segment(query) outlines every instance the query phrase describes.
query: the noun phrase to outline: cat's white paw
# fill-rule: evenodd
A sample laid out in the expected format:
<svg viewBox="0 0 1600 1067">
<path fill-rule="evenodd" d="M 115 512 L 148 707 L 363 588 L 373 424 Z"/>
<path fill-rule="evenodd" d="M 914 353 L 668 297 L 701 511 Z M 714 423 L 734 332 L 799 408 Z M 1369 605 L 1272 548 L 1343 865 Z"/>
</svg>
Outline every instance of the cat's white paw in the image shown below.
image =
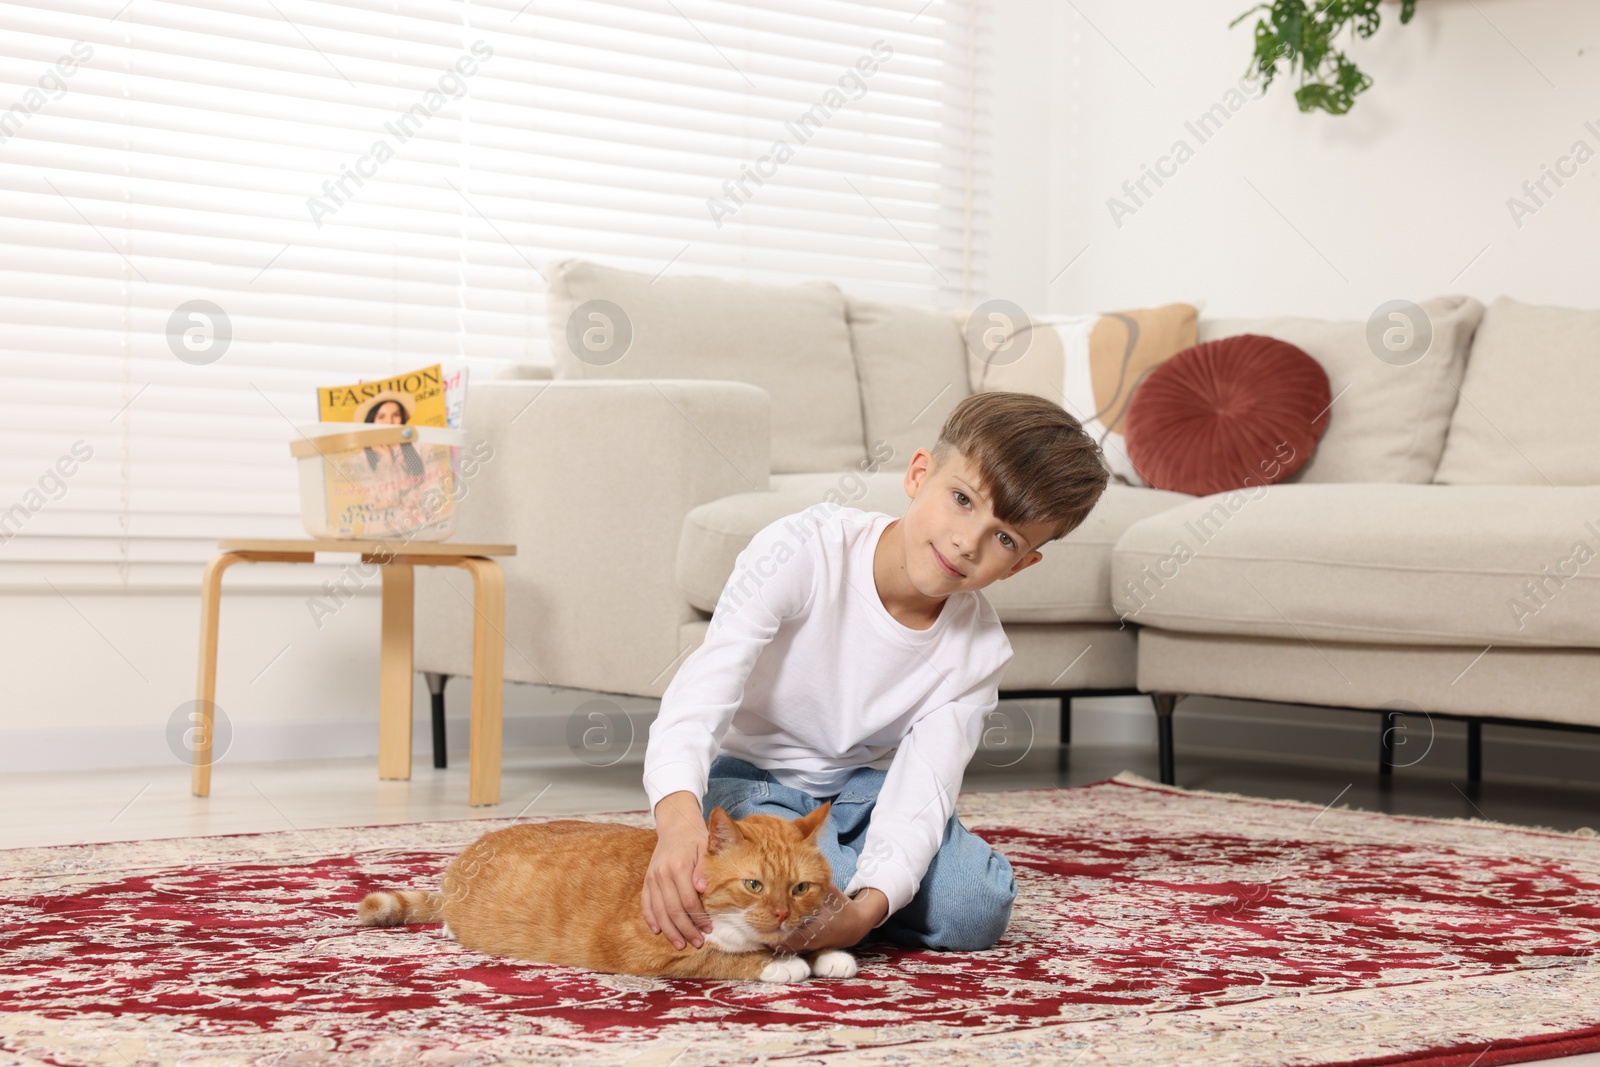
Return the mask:
<svg viewBox="0 0 1600 1067">
<path fill-rule="evenodd" d="M 830 949 L 818 953 L 810 964 L 810 972 L 813 976 L 833 978 L 852 978 L 858 974 L 858 966 L 854 957 L 847 952 L 836 949 Z"/>
<path fill-rule="evenodd" d="M 766 966 L 759 977 L 761 982 L 782 983 L 792 983 L 805 980 L 812 973 L 804 960 L 792 956 L 776 958 Z"/>
</svg>

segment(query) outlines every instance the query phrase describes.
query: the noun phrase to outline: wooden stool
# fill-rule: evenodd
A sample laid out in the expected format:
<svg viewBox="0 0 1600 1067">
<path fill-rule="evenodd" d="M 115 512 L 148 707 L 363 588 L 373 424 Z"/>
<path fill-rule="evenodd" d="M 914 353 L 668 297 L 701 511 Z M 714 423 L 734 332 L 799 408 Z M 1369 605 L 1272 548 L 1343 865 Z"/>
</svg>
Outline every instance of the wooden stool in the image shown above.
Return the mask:
<svg viewBox="0 0 1600 1067">
<path fill-rule="evenodd" d="M 378 541 L 288 539 L 230 539 L 218 541 L 219 554 L 206 567 L 202 581 L 200 643 L 197 701 L 200 720 L 194 752 L 192 791 L 195 796 L 209 796 L 221 585 L 224 570 L 238 562 L 314 563 L 317 553 L 360 553 L 362 562 L 381 565 L 382 599 L 378 778 L 407 779 L 411 777 L 414 591 L 414 566 L 453 566 L 465 568 L 473 577 L 475 618 L 470 743 L 469 802 L 472 806 L 494 805 L 500 801 L 504 608 L 504 574 L 491 557 L 515 555 L 515 546 L 440 542 L 397 544 Z"/>
</svg>

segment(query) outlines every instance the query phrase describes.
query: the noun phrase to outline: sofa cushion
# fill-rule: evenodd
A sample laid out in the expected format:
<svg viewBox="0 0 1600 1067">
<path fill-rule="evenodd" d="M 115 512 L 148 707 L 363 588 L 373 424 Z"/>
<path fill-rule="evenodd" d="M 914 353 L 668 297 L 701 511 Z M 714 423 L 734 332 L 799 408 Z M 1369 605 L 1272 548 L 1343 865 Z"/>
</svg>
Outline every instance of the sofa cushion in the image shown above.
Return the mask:
<svg viewBox="0 0 1600 1067">
<path fill-rule="evenodd" d="M 556 378 L 650 379 L 657 378 L 740 380 L 764 389 L 773 400 L 772 471 L 780 472 L 839 470 L 860 461 L 865 453 L 860 393 L 841 291 L 828 281 L 775 287 L 708 277 L 652 276 L 569 259 L 550 269 L 547 314 Z M 614 304 L 627 319 L 619 324 L 591 318 L 582 305 L 598 300 Z M 585 350 L 586 334 L 595 338 L 594 347 Z"/>
<path fill-rule="evenodd" d="M 1280 485 L 1194 499 L 1130 526 L 1114 548 L 1113 602 L 1128 621 L 1169 630 L 1335 642 L 1600 647 L 1600 487 L 1462 486 L 1375 484 Z"/>
<path fill-rule="evenodd" d="M 1113 622 L 1119 618 L 1110 600 L 1111 550 L 1130 525 L 1194 499 L 1181 493 L 1111 483 L 1082 525 L 1059 541 L 1048 543 L 1040 549 L 1044 559 L 1014 577 L 998 582 L 983 590 L 1003 622 Z"/>
<path fill-rule="evenodd" d="M 1146 484 L 1127 455 L 1123 440 L 1123 418 L 1134 391 L 1151 370 L 1176 353 L 1196 343 L 1198 308 L 1192 304 L 1179 303 L 1103 314 L 1027 317 L 1015 313 L 974 311 L 966 320 L 964 334 L 968 356 L 968 372 L 974 391 L 1020 391 L 1043 397 L 1064 407 L 1103 448 L 1109 469 L 1127 485 Z"/>
<path fill-rule="evenodd" d="M 904 305 L 846 298 L 846 311 L 860 388 L 862 410 L 869 455 L 877 455 L 887 449 L 902 470 L 918 448 L 932 448 L 946 417 L 971 391 L 968 382 L 964 341 L 959 325 L 950 313 Z"/>
<path fill-rule="evenodd" d="M 846 506 L 901 516 L 910 502 L 903 489 L 904 464 L 888 464 L 871 473 L 861 470 L 836 473 L 772 475 L 770 491 L 736 494 L 698 506 L 687 514 L 681 535 L 677 566 L 677 579 L 690 605 L 711 613 L 733 571 L 737 557 L 757 531 L 776 520 L 814 506 Z M 1111 484 L 1085 522 L 1064 539 L 1044 545 L 1040 562 L 1010 579 L 1000 581 L 982 590 L 1005 622 L 1111 622 L 1118 619 L 1109 598 L 1111 548 L 1130 523 L 1191 499 L 1180 494 Z"/>
<path fill-rule="evenodd" d="M 1198 336 L 1202 342 L 1248 333 L 1272 336 L 1301 348 L 1318 361 L 1327 372 L 1333 397 L 1328 427 L 1311 459 L 1288 482 L 1430 482 L 1439 462 L 1472 337 L 1483 311 L 1483 304 L 1466 296 L 1447 296 L 1425 301 L 1420 306 L 1431 326 L 1432 343 L 1417 360 L 1379 359 L 1368 339 L 1367 321 L 1332 321 L 1300 317 L 1200 319 Z"/>
<path fill-rule="evenodd" d="M 1435 482 L 1454 484 L 1600 485 L 1600 423 L 1593 409 L 1600 392 L 1600 310 L 1578 310 L 1527 305 L 1502 296 L 1488 308 L 1476 333 L 1461 390 L 1463 401 L 1456 406 Z"/>
</svg>

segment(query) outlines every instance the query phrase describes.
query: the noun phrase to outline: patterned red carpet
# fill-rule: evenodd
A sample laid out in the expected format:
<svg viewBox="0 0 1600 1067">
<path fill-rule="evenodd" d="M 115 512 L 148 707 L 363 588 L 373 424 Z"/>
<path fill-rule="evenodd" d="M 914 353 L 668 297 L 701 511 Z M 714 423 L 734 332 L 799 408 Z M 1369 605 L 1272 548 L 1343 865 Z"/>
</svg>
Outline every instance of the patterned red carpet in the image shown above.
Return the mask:
<svg viewBox="0 0 1600 1067">
<path fill-rule="evenodd" d="M 1168 789 L 1128 775 L 1084 788 L 962 795 L 963 820 L 1010 856 L 1021 888 L 1010 932 L 994 951 L 943 955 L 869 945 L 858 978 L 781 986 L 653 980 L 498 960 L 463 949 L 431 927 L 358 929 L 352 916 L 368 887 L 430 884 L 456 849 L 501 821 L 456 822 L 0 852 L 0 1063 L 117 1067 L 154 1065 L 288 1067 L 550 1063 L 676 1067 L 782 1059 L 794 1065 L 877 1064 L 1419 1064 L 1485 1067 L 1600 1048 L 1600 838 L 1463 822 L 1403 818 Z M 599 818 L 649 825 L 639 813 Z"/>
</svg>

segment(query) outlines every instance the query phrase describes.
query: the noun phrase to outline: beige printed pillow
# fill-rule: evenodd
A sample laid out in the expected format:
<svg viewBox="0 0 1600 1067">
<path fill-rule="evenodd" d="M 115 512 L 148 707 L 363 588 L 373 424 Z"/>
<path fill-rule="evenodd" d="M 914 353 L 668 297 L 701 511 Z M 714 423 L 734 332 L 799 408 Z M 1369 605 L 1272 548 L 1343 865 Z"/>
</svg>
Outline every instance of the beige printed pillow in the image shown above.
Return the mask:
<svg viewBox="0 0 1600 1067">
<path fill-rule="evenodd" d="M 1025 316 L 1016 308 L 992 302 L 965 316 L 969 378 L 974 391 L 1018 391 L 1049 398 L 1075 416 L 1103 449 L 1111 471 L 1131 485 L 1146 485 L 1129 460 L 1123 441 L 1122 422 L 1134 390 L 1148 373 L 1174 354 L 1196 344 L 1199 307 L 1179 302 L 1152 308 L 1072 316 Z"/>
</svg>

